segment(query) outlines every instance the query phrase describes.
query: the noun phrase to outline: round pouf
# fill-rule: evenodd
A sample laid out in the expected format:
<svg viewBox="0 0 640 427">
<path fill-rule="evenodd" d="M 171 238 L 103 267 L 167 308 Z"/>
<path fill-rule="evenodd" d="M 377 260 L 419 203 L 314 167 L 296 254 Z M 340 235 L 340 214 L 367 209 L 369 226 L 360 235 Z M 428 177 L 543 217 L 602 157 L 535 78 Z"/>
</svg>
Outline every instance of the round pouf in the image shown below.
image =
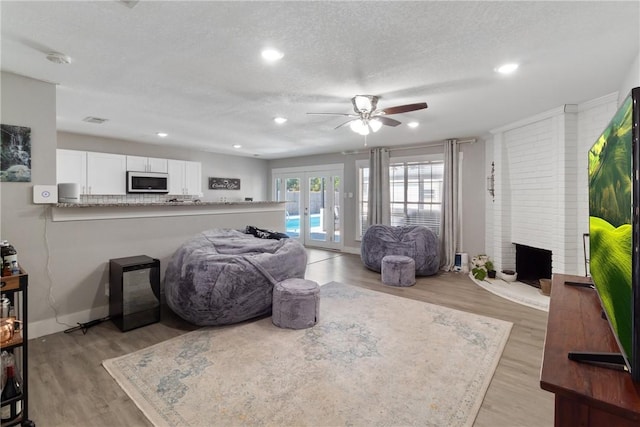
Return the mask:
<svg viewBox="0 0 640 427">
<path fill-rule="evenodd" d="M 382 258 L 381 270 L 382 282 L 387 285 L 405 287 L 415 285 L 415 261 L 411 258 L 407 256 L 393 255 L 387 255 Z"/>
<path fill-rule="evenodd" d="M 282 328 L 297 329 L 302 329 L 310 327 L 316 324 L 319 316 L 320 288 L 316 282 L 308 280 L 296 278 L 290 278 L 275 284 L 273 292 L 272 321 L 274 325 Z"/>
</svg>

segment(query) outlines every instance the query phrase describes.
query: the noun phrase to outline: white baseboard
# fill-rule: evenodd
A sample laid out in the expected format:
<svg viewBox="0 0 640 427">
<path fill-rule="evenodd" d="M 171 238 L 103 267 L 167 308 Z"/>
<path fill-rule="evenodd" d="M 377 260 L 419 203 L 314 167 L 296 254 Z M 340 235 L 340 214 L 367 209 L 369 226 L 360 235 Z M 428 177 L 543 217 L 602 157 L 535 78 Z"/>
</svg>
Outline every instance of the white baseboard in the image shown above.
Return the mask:
<svg viewBox="0 0 640 427">
<path fill-rule="evenodd" d="M 94 320 L 106 317 L 109 313 L 109 306 L 105 305 L 78 312 L 60 316 L 57 320 L 53 317 L 48 319 L 34 322 L 29 322 L 29 339 L 37 338 L 63 331 L 76 326 L 80 323 L 85 323 Z M 342 247 L 341 252 L 358 255 L 360 255 L 360 247 Z"/>
<path fill-rule="evenodd" d="M 361 254 L 360 248 L 358 247 L 343 247 L 341 251 L 342 252 L 359 255 Z"/>
<path fill-rule="evenodd" d="M 51 318 L 34 322 L 29 322 L 28 327 L 28 335 L 29 339 L 37 338 L 63 331 L 70 328 L 78 325 L 78 323 L 85 323 L 94 320 L 106 317 L 109 313 L 109 305 L 97 307 L 82 311 L 57 317 L 59 319 Z"/>
</svg>

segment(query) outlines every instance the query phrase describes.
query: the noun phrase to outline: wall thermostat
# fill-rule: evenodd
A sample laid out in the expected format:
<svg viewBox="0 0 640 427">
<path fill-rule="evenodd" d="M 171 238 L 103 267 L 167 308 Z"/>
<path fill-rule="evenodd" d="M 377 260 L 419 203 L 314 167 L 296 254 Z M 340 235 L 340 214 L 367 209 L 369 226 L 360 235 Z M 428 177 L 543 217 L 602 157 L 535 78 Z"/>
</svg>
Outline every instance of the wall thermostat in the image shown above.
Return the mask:
<svg viewBox="0 0 640 427">
<path fill-rule="evenodd" d="M 55 204 L 58 202 L 57 187 L 56 185 L 33 185 L 33 204 Z"/>
</svg>

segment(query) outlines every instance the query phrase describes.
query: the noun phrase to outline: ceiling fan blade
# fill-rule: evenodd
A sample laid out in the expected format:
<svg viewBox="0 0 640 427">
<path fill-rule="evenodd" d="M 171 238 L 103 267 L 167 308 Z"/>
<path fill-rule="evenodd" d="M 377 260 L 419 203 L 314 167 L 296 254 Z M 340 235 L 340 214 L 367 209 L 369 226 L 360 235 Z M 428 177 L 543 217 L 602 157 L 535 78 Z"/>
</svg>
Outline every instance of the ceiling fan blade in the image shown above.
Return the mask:
<svg viewBox="0 0 640 427">
<path fill-rule="evenodd" d="M 380 110 L 383 113 L 387 115 L 403 113 L 428 108 L 426 101 L 421 103 L 409 104 L 400 106 L 392 107 Z"/>
<path fill-rule="evenodd" d="M 359 117 L 357 116 L 352 114 L 342 113 L 332 113 L 314 112 L 308 112 L 305 114 L 312 115 L 335 115 L 340 116 L 355 117 Z"/>
<path fill-rule="evenodd" d="M 390 118 L 383 116 L 376 116 L 372 119 L 380 121 L 381 123 L 385 125 L 394 127 L 400 125 L 401 123 L 400 121 Z"/>
<path fill-rule="evenodd" d="M 356 120 L 359 120 L 357 119 L 352 119 L 354 120 L 349 120 L 335 127 L 334 130 L 346 125 Z"/>
</svg>

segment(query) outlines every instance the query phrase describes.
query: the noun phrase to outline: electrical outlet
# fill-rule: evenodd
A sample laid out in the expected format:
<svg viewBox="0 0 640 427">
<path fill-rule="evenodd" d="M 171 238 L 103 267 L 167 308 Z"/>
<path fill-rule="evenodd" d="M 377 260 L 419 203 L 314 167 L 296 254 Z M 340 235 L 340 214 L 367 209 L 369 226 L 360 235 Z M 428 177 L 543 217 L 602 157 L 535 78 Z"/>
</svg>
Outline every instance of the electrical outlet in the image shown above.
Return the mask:
<svg viewBox="0 0 640 427">
<path fill-rule="evenodd" d="M 106 283 L 105 286 L 105 296 L 108 297 L 109 297 L 110 293 L 109 295 L 109 283 Z"/>
</svg>

